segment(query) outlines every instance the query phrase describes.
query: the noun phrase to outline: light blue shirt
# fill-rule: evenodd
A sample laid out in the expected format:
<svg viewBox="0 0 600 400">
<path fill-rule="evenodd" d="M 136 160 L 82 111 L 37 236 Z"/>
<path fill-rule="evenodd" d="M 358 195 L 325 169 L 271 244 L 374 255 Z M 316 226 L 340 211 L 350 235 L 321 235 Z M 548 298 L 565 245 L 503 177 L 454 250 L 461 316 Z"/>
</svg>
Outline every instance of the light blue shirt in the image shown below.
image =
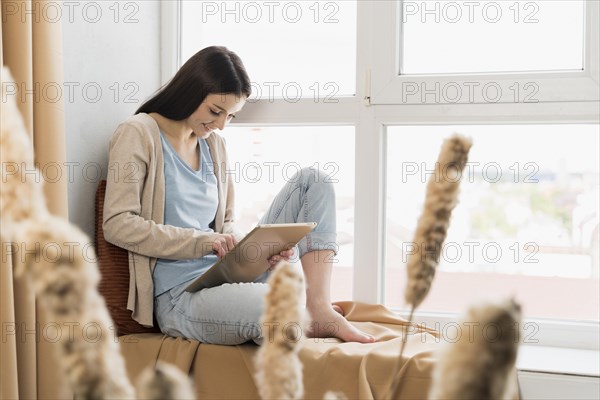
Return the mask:
<svg viewBox="0 0 600 400">
<path fill-rule="evenodd" d="M 164 224 L 185 228 L 191 228 L 208 232 L 214 232 L 208 225 L 214 220 L 218 204 L 217 180 L 213 170 L 212 160 L 206 140 L 199 138 L 200 169 L 196 171 L 189 166 L 177 153 L 161 131 L 161 139 L 164 159 L 165 197 Z M 154 290 L 154 295 L 157 296 L 183 283 L 199 276 L 203 273 L 218 260 L 218 256 L 210 254 L 198 259 L 184 260 L 178 260 L 158 259 L 153 272 Z"/>
</svg>

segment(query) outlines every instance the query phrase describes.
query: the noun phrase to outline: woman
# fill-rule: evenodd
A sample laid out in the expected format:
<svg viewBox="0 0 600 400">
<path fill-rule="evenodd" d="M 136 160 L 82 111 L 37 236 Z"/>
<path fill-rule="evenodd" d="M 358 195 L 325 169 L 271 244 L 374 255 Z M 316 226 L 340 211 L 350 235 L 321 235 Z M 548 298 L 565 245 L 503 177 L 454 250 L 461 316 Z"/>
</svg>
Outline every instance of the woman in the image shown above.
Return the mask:
<svg viewBox="0 0 600 400">
<path fill-rule="evenodd" d="M 251 92 L 250 81 L 239 56 L 223 47 L 208 47 L 197 53 L 184 64 L 171 81 L 138 109 L 135 115 L 119 125 L 111 140 L 103 227 L 106 240 L 129 250 L 131 279 L 128 303 L 133 319 L 146 326 L 153 326 L 153 315 L 164 334 L 192 338 L 206 343 L 237 344 L 251 340 L 261 344 L 262 336 L 259 322 L 263 309 L 263 298 L 267 291 L 266 274 L 254 283 L 227 284 L 193 293 L 185 292 L 185 287 L 230 250 L 241 236 L 234 228 L 234 185 L 227 172 L 227 155 L 224 141 L 214 130 L 222 130 L 244 105 Z M 352 327 L 331 305 L 329 291 L 335 235 L 335 198 L 333 190 L 319 171 L 304 169 L 284 186 L 260 223 L 318 222 L 317 227 L 298 246 L 306 283 L 307 307 L 313 321 L 308 336 L 335 336 L 345 341 L 372 342 L 373 338 Z M 272 267 L 279 261 L 290 257 L 293 251 L 286 251 L 269 259 Z"/>
</svg>

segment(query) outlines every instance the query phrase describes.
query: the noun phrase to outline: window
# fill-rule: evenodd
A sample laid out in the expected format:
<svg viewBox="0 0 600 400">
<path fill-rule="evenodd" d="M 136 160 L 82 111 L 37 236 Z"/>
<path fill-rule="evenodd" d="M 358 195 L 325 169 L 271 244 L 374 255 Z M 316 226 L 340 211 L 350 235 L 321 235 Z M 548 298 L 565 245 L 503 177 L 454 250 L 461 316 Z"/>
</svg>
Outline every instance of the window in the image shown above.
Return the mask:
<svg viewBox="0 0 600 400">
<path fill-rule="evenodd" d="M 338 206 L 338 220 L 345 231 L 352 227 L 353 257 L 342 256 L 340 264 L 351 277 L 353 300 L 380 303 L 401 310 L 403 243 L 412 240 L 412 233 L 424 194 L 424 183 L 407 169 L 435 161 L 442 138 L 457 130 L 472 135 L 475 141 L 471 160 L 481 164 L 472 168 L 480 177 L 463 185 L 461 203 L 454 214 L 449 242 L 476 241 L 490 253 L 478 254 L 472 263 L 442 262 L 432 295 L 419 312 L 462 313 L 466 302 L 480 294 L 475 293 L 455 302 L 446 302 L 447 291 L 466 283 L 496 297 L 511 286 L 525 305 L 525 317 L 598 321 L 598 250 L 597 246 L 598 144 L 600 117 L 599 31 L 600 3 L 596 1 L 488 1 L 470 2 L 389 0 L 367 1 L 314 1 L 308 2 L 277 2 L 272 15 L 279 20 L 266 22 L 268 2 L 180 2 L 182 50 L 178 53 L 183 61 L 203 46 L 222 43 L 239 53 L 250 71 L 256 94 L 224 134 L 232 135 L 229 142 L 246 143 L 229 147 L 240 160 L 263 159 L 295 160 L 295 150 L 273 156 L 259 137 L 284 148 L 288 135 L 307 135 L 324 157 L 307 158 L 304 162 L 338 162 L 353 173 L 353 195 L 346 196 L 352 207 Z M 572 301 L 542 303 L 533 293 L 546 298 L 566 283 L 586 305 Z M 348 280 L 333 281 L 332 288 L 338 299 L 350 298 Z M 499 164 L 504 178 L 492 183 L 495 163 Z M 503 259 L 494 261 L 495 242 L 503 249 Z M 302 19 L 292 23 L 293 11 L 301 9 Z M 474 23 L 468 22 L 469 7 L 474 7 Z M 522 183 L 532 172 L 537 183 Z M 174 71 L 168 56 L 164 71 Z M 456 246 L 451 245 L 446 256 L 452 258 Z M 463 19 L 453 23 L 459 8 Z M 256 207 L 251 218 L 259 216 L 261 208 Z M 598 346 L 586 338 L 585 345 Z"/>
<path fill-rule="evenodd" d="M 458 2 L 446 0 L 430 2 L 405 1 L 401 8 L 402 27 L 401 46 L 401 74 L 446 73 L 467 73 L 533 71 L 582 70 L 584 53 L 584 0 L 555 1 L 499 1 Z"/>
<path fill-rule="evenodd" d="M 403 307 L 402 291 L 405 284 L 405 263 L 416 244 L 412 242 L 417 220 L 422 211 L 426 183 L 433 169 L 442 140 L 457 131 L 471 137 L 474 144 L 462 178 L 459 204 L 455 209 L 432 290 L 422 307 L 430 311 L 454 312 L 485 296 L 501 297 L 516 296 L 529 317 L 573 319 L 598 321 L 600 303 L 589 300 L 600 297 L 599 270 L 599 223 L 600 219 L 599 178 L 600 144 L 597 125 L 456 125 L 452 126 L 392 126 L 387 128 L 387 164 L 385 304 L 391 307 Z"/>
<path fill-rule="evenodd" d="M 339 251 L 334 261 L 332 293 L 332 300 L 349 300 L 352 296 L 354 253 L 354 164 L 355 121 L 357 1 L 269 2 L 241 1 L 230 2 L 186 1 L 179 2 L 181 46 L 180 57 L 183 62 L 200 49 L 212 45 L 223 45 L 234 51 L 242 58 L 252 81 L 253 95 L 234 123 L 224 131 L 233 168 L 239 168 L 239 178 L 236 183 L 238 219 L 242 229 L 247 231 L 256 224 L 286 180 L 298 167 L 317 166 L 336 181 L 338 239 Z M 164 4 L 172 15 L 174 5 Z M 337 151 L 340 142 L 344 144 L 343 151 Z"/>
<path fill-rule="evenodd" d="M 350 1 L 298 1 L 263 2 L 247 1 L 222 2 L 193 0 L 182 2 L 182 28 L 185 33 L 182 38 L 182 60 L 186 60 L 200 49 L 212 45 L 224 45 L 235 51 L 242 59 L 254 84 L 253 88 L 254 96 L 261 98 L 282 98 L 294 101 L 300 98 L 331 98 L 343 95 L 353 95 L 355 91 L 356 49 L 356 1 Z"/>
<path fill-rule="evenodd" d="M 326 176 L 327 181 L 333 184 L 336 192 L 336 218 L 338 232 L 337 245 L 338 254 L 334 258 L 332 296 L 332 300 L 347 300 L 352 297 L 354 240 L 354 128 L 346 126 L 259 127 L 238 127 L 232 126 L 223 131 L 223 135 L 227 141 L 230 164 L 229 176 L 233 178 L 235 183 L 237 213 L 236 218 L 238 226 L 242 231 L 247 232 L 253 228 L 268 208 L 274 198 L 286 183 L 294 180 L 294 175 L 303 167 L 318 167 Z M 345 143 L 344 152 L 330 152 L 340 143 Z"/>
<path fill-rule="evenodd" d="M 564 101 L 600 101 L 598 90 L 598 1 L 592 1 L 480 1 L 472 2 L 424 1 L 376 1 L 369 8 L 371 32 L 378 45 L 371 47 L 371 97 L 372 104 L 449 104 L 530 103 Z"/>
</svg>

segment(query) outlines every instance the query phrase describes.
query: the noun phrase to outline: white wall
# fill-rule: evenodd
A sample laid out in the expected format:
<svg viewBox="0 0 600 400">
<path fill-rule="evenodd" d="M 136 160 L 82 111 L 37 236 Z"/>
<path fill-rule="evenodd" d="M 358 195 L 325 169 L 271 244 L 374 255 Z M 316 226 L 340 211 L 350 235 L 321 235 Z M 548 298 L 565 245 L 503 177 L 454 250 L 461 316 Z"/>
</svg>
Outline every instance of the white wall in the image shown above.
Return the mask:
<svg viewBox="0 0 600 400">
<path fill-rule="evenodd" d="M 79 5 L 71 9 L 63 9 L 63 34 L 64 80 L 72 89 L 72 96 L 65 93 L 65 102 L 67 162 L 76 163 L 64 169 L 70 178 L 68 189 L 69 220 L 84 230 L 93 240 L 94 232 L 94 205 L 95 191 L 100 178 L 105 179 L 107 174 L 108 142 L 118 123 L 134 113 L 141 103 L 159 87 L 160 77 L 160 1 L 122 2 L 99 2 L 75 2 Z M 102 170 L 102 177 L 96 176 L 99 165 Z M 96 88 L 101 88 L 101 94 L 96 97 Z"/>
</svg>

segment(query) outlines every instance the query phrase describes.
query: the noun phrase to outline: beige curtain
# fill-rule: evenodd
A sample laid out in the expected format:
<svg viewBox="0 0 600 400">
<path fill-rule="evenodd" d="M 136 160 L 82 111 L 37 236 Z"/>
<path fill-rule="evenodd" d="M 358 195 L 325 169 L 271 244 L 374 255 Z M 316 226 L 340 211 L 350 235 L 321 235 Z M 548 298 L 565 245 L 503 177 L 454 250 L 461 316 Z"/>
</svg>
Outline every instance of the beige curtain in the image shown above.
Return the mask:
<svg viewBox="0 0 600 400">
<path fill-rule="evenodd" d="M 33 138 L 35 162 L 42 171 L 48 173 L 50 179 L 45 179 L 44 189 L 48 207 L 51 213 L 67 218 L 67 176 L 63 172 L 62 179 L 56 179 L 56 168 L 43 168 L 47 165 L 65 166 L 64 103 L 62 97 L 46 94 L 43 89 L 58 85 L 63 88 L 62 57 L 62 33 L 60 21 L 48 20 L 44 7 L 48 4 L 57 2 L 44 0 L 0 0 L 1 5 L 0 32 L 1 36 L 0 62 L 9 68 L 18 86 L 17 101 L 28 131 Z M 10 251 L 8 243 L 2 240 L 2 255 L 0 277 L 0 310 L 2 325 L 2 337 L 0 341 L 0 395 L 1 399 L 72 398 L 72 394 L 65 384 L 55 361 L 55 339 L 57 331 L 51 321 L 46 321 L 26 281 L 13 277 L 14 266 L 19 262 L 18 249 Z M 69 334 L 62 328 L 60 334 Z"/>
</svg>

